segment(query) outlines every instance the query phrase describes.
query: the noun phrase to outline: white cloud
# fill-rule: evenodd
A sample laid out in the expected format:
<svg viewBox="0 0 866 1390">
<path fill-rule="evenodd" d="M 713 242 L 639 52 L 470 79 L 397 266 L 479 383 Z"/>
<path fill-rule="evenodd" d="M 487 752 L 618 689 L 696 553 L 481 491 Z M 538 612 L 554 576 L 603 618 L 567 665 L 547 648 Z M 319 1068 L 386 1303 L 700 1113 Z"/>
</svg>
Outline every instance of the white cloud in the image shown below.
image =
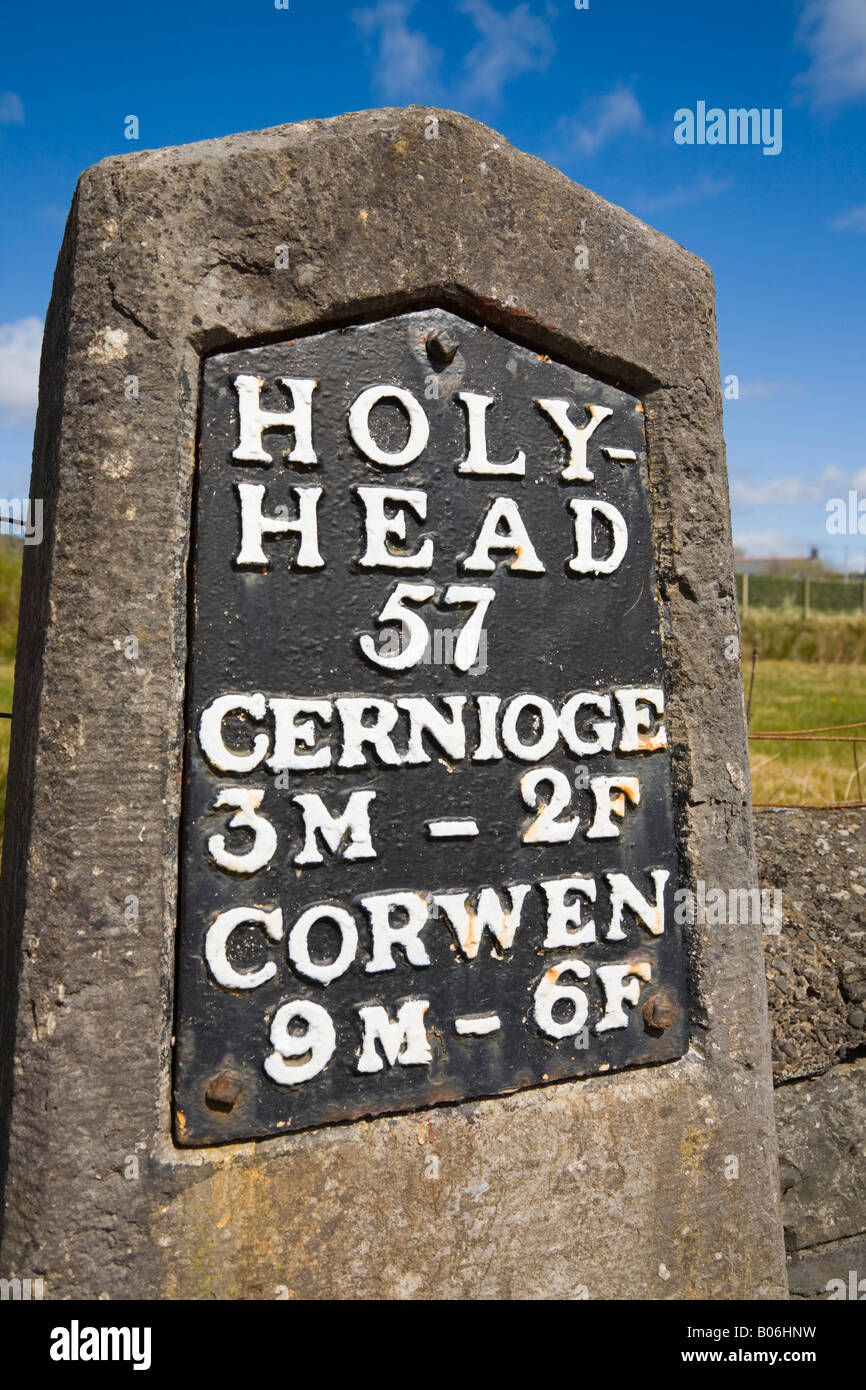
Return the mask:
<svg viewBox="0 0 866 1390">
<path fill-rule="evenodd" d="M 797 30 L 798 41 L 809 51 L 812 65 L 797 81 L 814 108 L 832 108 L 863 99 L 866 95 L 866 4 L 861 0 L 807 0 Z"/>
<path fill-rule="evenodd" d="M 635 134 L 643 132 L 646 124 L 643 112 L 633 91 L 627 86 L 619 85 L 601 97 L 585 103 L 579 116 L 562 116 L 554 129 L 561 146 L 560 157 L 568 158 L 577 155 L 592 156 L 606 144 L 624 134 Z"/>
<path fill-rule="evenodd" d="M 43 325 L 37 317 L 31 317 L 0 325 L 0 424 L 9 427 L 19 427 L 32 425 L 36 407 L 40 355 Z"/>
<path fill-rule="evenodd" d="M 528 4 L 520 4 L 508 13 L 501 13 L 485 0 L 458 0 L 457 9 L 469 17 L 480 36 L 479 42 L 465 57 L 466 78 L 463 84 L 463 100 L 479 99 L 495 102 L 499 100 L 507 83 L 529 71 L 543 71 L 549 64 L 555 52 L 554 40 L 547 23 L 533 12 Z"/>
<path fill-rule="evenodd" d="M 467 53 L 459 73 L 447 84 L 439 78 L 443 53 L 430 42 L 423 29 L 410 27 L 410 18 L 418 0 L 379 0 L 374 6 L 353 11 L 353 21 L 368 39 L 378 41 L 373 78 L 386 99 L 414 101 L 449 100 L 461 106 L 477 101 L 498 103 L 507 84 L 527 72 L 545 70 L 556 50 L 549 25 L 525 2 L 504 13 L 486 0 L 457 0 L 456 9 L 469 18 L 480 39 Z"/>
<path fill-rule="evenodd" d="M 854 230 L 866 233 L 866 204 L 852 208 L 836 217 L 831 224 L 831 229 L 835 231 Z"/>
<path fill-rule="evenodd" d="M 409 28 L 408 20 L 417 0 L 379 0 L 374 7 L 354 11 L 352 18 L 361 32 L 372 39 L 378 35 L 379 45 L 373 79 L 387 100 L 417 102 L 436 97 L 438 90 L 438 71 L 442 56 L 441 51 L 432 46 L 423 31 Z"/>
<path fill-rule="evenodd" d="M 847 479 L 855 486 L 859 485 L 857 480 L 866 476 L 866 470 L 861 469 L 859 473 L 854 475 L 849 480 L 849 475 L 834 465 L 828 465 L 822 470 L 821 479 L 822 483 L 829 484 L 845 484 Z"/>
<path fill-rule="evenodd" d="M 767 528 L 749 531 L 738 530 L 735 526 L 733 534 L 734 546 L 743 552 L 747 558 L 770 557 L 802 557 L 808 554 L 811 547 L 803 538 L 774 528 Z"/>
<path fill-rule="evenodd" d="M 814 542 L 799 536 L 770 527 L 748 531 L 735 528 L 733 534 L 733 545 L 748 558 L 771 557 L 782 558 L 786 557 L 799 558 L 807 556 Z"/>
<path fill-rule="evenodd" d="M 817 476 L 788 474 L 754 482 L 743 473 L 731 474 L 730 485 L 731 501 L 735 512 L 734 543 L 748 557 L 804 557 L 816 543 L 821 557 L 831 564 L 839 565 L 844 550 L 846 566 L 857 572 L 863 569 L 860 556 L 848 544 L 837 543 L 838 538 L 827 539 L 826 525 L 829 503 L 838 497 L 847 505 L 849 490 L 861 497 L 866 493 L 866 466 L 852 473 L 828 463 Z M 800 535 L 783 529 L 785 521 L 804 527 Z M 748 530 L 738 523 L 737 512 L 748 524 Z"/>
<path fill-rule="evenodd" d="M 25 120 L 23 105 L 19 96 L 13 92 L 7 92 L 0 95 L 0 124 L 12 124 L 23 125 Z"/>
<path fill-rule="evenodd" d="M 744 507 L 750 507 L 766 505 L 798 505 L 814 503 L 820 500 L 820 490 L 815 483 L 811 483 L 792 475 L 754 482 L 745 478 L 731 477 L 730 490 L 732 505 Z"/>
<path fill-rule="evenodd" d="M 700 203 L 716 197 L 733 187 L 733 180 L 729 178 L 716 180 L 706 176 L 696 183 L 678 186 L 666 193 L 655 195 L 638 192 L 630 199 L 630 205 L 645 214 L 651 214 Z"/>
<path fill-rule="evenodd" d="M 847 488 L 862 486 L 866 476 L 866 469 L 850 476 L 835 466 L 828 464 L 817 477 L 805 478 L 790 474 L 755 482 L 741 475 L 731 475 L 730 490 L 732 505 L 741 507 L 819 505 L 823 506 L 831 496 L 843 495 Z"/>
</svg>

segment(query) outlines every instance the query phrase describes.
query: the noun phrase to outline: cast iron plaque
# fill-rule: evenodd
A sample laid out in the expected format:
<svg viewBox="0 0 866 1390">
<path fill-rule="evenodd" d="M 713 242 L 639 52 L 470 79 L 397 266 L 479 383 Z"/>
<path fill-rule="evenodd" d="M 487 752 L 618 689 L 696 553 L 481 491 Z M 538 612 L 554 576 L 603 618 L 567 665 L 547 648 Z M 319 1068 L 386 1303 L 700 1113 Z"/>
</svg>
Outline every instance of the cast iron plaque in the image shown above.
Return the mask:
<svg viewBox="0 0 866 1390">
<path fill-rule="evenodd" d="M 254 1138 L 356 1117 L 402 1111 L 679 1057 L 688 1046 L 683 967 L 675 899 L 677 866 L 642 408 L 638 400 L 439 309 L 209 358 L 204 371 L 192 584 L 175 1081 L 176 1138 L 187 1145 Z"/>
</svg>

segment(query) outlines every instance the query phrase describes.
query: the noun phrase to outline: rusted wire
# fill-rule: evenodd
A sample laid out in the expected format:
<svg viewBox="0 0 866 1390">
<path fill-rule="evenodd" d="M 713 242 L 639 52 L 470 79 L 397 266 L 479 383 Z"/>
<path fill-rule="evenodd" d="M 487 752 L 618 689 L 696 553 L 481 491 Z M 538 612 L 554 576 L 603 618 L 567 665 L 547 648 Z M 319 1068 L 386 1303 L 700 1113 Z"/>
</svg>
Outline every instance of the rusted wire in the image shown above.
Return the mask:
<svg viewBox="0 0 866 1390">
<path fill-rule="evenodd" d="M 749 740 L 777 740 L 800 741 L 835 741 L 854 744 L 861 743 L 866 743 L 866 735 L 842 737 L 831 735 L 804 734 L 793 732 L 765 732 L 763 733 L 748 733 Z"/>
<path fill-rule="evenodd" d="M 849 802 L 822 803 L 752 803 L 754 809 L 784 809 L 801 810 L 805 809 L 820 810 L 851 809 L 866 809 L 866 802 L 859 801 Z"/>
<path fill-rule="evenodd" d="M 748 740 L 807 741 L 842 742 L 851 744 L 858 789 L 862 798 L 862 787 L 860 779 L 860 769 L 857 759 L 857 743 L 866 743 L 866 736 L 853 735 L 841 736 L 840 730 L 866 728 L 866 720 L 835 726 L 824 726 L 805 730 L 747 733 Z M 852 809 L 866 807 L 866 802 L 860 800 L 818 804 L 790 803 L 752 803 L 756 809 L 805 809 L 826 810 L 847 808 Z"/>
<path fill-rule="evenodd" d="M 823 726 L 793 731 L 782 731 L 782 737 L 786 732 L 793 736 L 807 735 L 825 733 L 833 733 L 848 729 L 866 727 L 866 720 L 852 723 L 835 726 Z"/>
</svg>

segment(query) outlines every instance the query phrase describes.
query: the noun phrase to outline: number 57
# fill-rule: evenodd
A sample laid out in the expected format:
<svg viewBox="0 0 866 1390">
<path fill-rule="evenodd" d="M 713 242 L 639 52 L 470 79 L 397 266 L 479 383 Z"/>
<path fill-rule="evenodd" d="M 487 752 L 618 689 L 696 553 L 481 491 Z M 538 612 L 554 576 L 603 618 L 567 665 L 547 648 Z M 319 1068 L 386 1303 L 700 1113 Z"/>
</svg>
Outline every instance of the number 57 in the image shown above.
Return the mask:
<svg viewBox="0 0 866 1390">
<path fill-rule="evenodd" d="M 402 623 L 406 644 L 402 651 L 392 654 L 379 654 L 371 634 L 363 634 L 359 640 L 361 650 L 367 659 L 382 668 L 392 670 L 406 670 L 420 663 L 426 653 L 430 639 L 429 629 L 422 615 L 406 605 L 424 603 L 434 598 L 437 589 L 432 584 L 399 582 L 389 597 L 376 620 L 379 625 L 396 622 Z M 467 672 L 477 660 L 484 616 L 496 593 L 492 587 L 454 584 L 446 587 L 440 602 L 442 606 L 471 606 L 472 610 L 460 631 L 454 647 L 453 663 L 458 670 Z"/>
</svg>

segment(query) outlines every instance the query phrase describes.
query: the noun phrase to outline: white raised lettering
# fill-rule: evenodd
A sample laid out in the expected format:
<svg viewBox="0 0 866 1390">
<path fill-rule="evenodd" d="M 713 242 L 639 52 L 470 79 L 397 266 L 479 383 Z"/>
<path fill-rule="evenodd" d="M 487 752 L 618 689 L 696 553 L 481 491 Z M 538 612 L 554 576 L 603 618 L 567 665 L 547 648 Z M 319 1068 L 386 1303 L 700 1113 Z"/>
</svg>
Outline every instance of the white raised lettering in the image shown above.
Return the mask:
<svg viewBox="0 0 866 1390">
<path fill-rule="evenodd" d="M 390 1066 L 399 1065 L 426 1065 L 433 1059 L 424 1023 L 424 1015 L 429 1007 L 429 1000 L 413 999 L 401 1004 L 394 1022 L 382 1006 L 365 1006 L 358 1010 L 364 1029 L 362 1047 L 356 1071 L 364 1073 L 378 1072 L 383 1069 L 383 1062 L 376 1048 L 378 1042 Z"/>
<path fill-rule="evenodd" d="M 622 940 L 627 936 L 622 927 L 623 909 L 628 906 L 637 920 L 642 922 L 654 936 L 664 932 L 664 889 L 670 875 L 668 870 L 650 870 L 655 890 L 655 902 L 651 903 L 639 890 L 626 874 L 608 872 L 605 876 L 611 890 L 611 922 L 606 940 Z"/>
<path fill-rule="evenodd" d="M 612 751 L 616 732 L 616 724 L 610 719 L 611 711 L 611 696 L 586 692 L 573 695 L 560 710 L 559 725 L 562 736 L 569 750 L 577 756 L 589 756 L 603 751 L 608 752 Z M 585 707 L 594 707 L 606 717 L 605 721 L 595 720 L 589 725 L 595 736 L 593 742 L 579 737 L 576 728 L 576 714 Z"/>
<path fill-rule="evenodd" d="M 204 755 L 214 768 L 223 772 L 249 772 L 259 766 L 266 755 L 269 743 L 268 735 L 262 733 L 256 734 L 250 753 L 241 753 L 226 747 L 222 735 L 223 720 L 230 714 L 245 714 L 258 721 L 265 719 L 267 708 L 264 694 L 257 693 L 253 695 L 229 695 L 217 697 L 202 713 L 199 725 L 199 744 Z"/>
<path fill-rule="evenodd" d="M 470 898 L 462 893 L 435 894 L 432 901 L 442 912 L 453 931 L 462 954 L 469 961 L 477 957 L 483 934 L 487 930 L 493 938 L 501 954 L 511 949 L 520 920 L 524 901 L 531 885 L 518 885 L 507 886 L 504 891 L 510 905 L 508 909 L 493 887 L 483 888 L 478 895 L 477 905 L 473 910 Z"/>
<path fill-rule="evenodd" d="M 535 992 L 534 1001 L 534 1017 L 540 1029 L 549 1036 L 559 1039 L 572 1036 L 582 1031 L 588 1015 L 588 1000 L 584 991 L 576 986 L 563 985 L 559 983 L 561 976 L 571 974 L 580 979 L 588 979 L 591 973 L 589 967 L 577 958 L 570 958 L 551 966 L 545 973 Z M 573 1010 L 571 1017 L 565 1021 L 556 1021 L 553 1012 L 555 1005 L 562 1001 L 570 1002 Z"/>
<path fill-rule="evenodd" d="M 595 921 L 590 919 L 583 923 L 581 896 L 591 903 L 596 902 L 596 885 L 594 879 L 578 878 L 565 878 L 541 882 L 539 886 L 547 898 L 547 929 L 543 944 L 544 948 L 566 947 L 596 941 Z"/>
<path fill-rule="evenodd" d="M 571 785 L 563 772 L 555 767 L 543 766 L 532 770 L 524 774 L 520 781 L 521 794 L 528 809 L 538 811 L 536 818 L 526 829 L 522 837 L 524 843 L 565 843 L 572 840 L 577 830 L 580 818 L 574 817 L 568 820 L 559 820 L 559 816 L 570 807 L 571 795 Z M 539 788 L 545 784 L 550 787 L 550 798 L 545 802 L 539 795 Z"/>
<path fill-rule="evenodd" d="M 409 892 L 396 893 L 375 895 L 361 899 L 361 904 L 369 915 L 372 935 L 372 956 L 365 968 L 370 974 L 397 968 L 392 949 L 396 944 L 402 947 L 408 962 L 417 968 L 430 965 L 430 958 L 419 936 L 428 919 L 427 903 L 420 894 Z M 391 916 L 395 911 L 405 913 L 407 919 L 403 925 L 393 925 Z"/>
<path fill-rule="evenodd" d="M 270 1029 L 270 1041 L 275 1050 L 264 1059 L 264 1070 L 271 1079 L 280 1085 L 294 1085 L 307 1081 L 321 1072 L 333 1054 L 336 1044 L 336 1034 L 330 1015 L 322 1006 L 310 1001 L 298 1000 L 284 1004 L 277 1010 Z M 302 1020 L 307 1026 L 303 1033 L 291 1032 L 290 1027 Z"/>
<path fill-rule="evenodd" d="M 613 814 L 622 819 L 625 813 L 625 797 L 634 805 L 640 804 L 640 787 L 638 777 L 611 776 L 598 776 L 590 778 L 589 789 L 595 801 L 595 812 L 593 821 L 586 833 L 586 839 L 607 839 L 620 837 L 620 829 L 612 820 Z"/>
<path fill-rule="evenodd" d="M 578 428 L 569 417 L 570 402 L 564 399 L 538 398 L 537 404 L 553 421 L 563 435 L 571 451 L 568 463 L 559 476 L 565 481 L 594 481 L 594 475 L 587 466 L 587 447 L 590 439 L 600 424 L 614 413 L 611 408 L 594 405 L 585 406 L 590 416 L 590 422 Z"/>
<path fill-rule="evenodd" d="M 231 456 L 238 461 L 270 464 L 273 457 L 263 449 L 261 437 L 264 430 L 291 427 L 294 431 L 294 445 L 287 457 L 290 462 L 314 465 L 318 462 L 312 443 L 312 395 L 318 383 L 314 380 L 279 378 L 281 384 L 291 391 L 293 409 L 288 412 L 275 412 L 263 410 L 260 405 L 260 392 L 264 383 L 260 377 L 242 374 L 235 378 L 234 384 L 238 397 L 240 427 L 238 446 Z"/>
<path fill-rule="evenodd" d="M 324 564 L 318 546 L 317 505 L 322 492 L 321 487 L 292 487 L 298 501 L 298 517 L 293 520 L 283 516 L 265 516 L 261 509 L 266 489 L 262 484 L 238 483 L 236 487 L 239 496 L 241 524 L 241 544 L 236 559 L 237 566 L 244 568 L 252 567 L 269 568 L 270 562 L 262 546 L 263 538 L 294 534 L 299 536 L 300 542 L 294 564 L 296 568 L 306 569 L 321 568 Z"/>
<path fill-rule="evenodd" d="M 520 449 L 511 462 L 494 462 L 489 459 L 486 435 L 486 413 L 494 398 L 484 395 L 462 391 L 457 393 L 460 400 L 466 407 L 468 419 L 468 446 L 467 457 L 459 465 L 458 472 L 462 474 L 501 475 L 525 475 L 526 454 Z"/>
<path fill-rule="evenodd" d="M 555 709 L 550 702 L 542 697 L 530 695 L 515 696 L 509 703 L 502 720 L 502 742 L 512 755 L 524 761 L 535 761 L 548 755 L 556 745 L 559 734 L 559 725 Z M 525 710 L 534 710 L 532 722 L 539 731 L 534 742 L 528 743 L 521 740 L 518 731 L 518 720 Z"/>
<path fill-rule="evenodd" d="M 615 506 L 604 501 L 572 498 L 568 505 L 574 514 L 575 555 L 567 564 L 571 571 L 582 574 L 610 574 L 618 568 L 626 554 L 628 546 L 628 530 L 624 519 Z M 603 517 L 610 527 L 612 534 L 612 547 L 607 557 L 596 557 L 593 553 L 593 514 Z"/>
<path fill-rule="evenodd" d="M 653 721 L 648 709 L 638 706 L 651 706 L 659 717 L 665 712 L 664 692 L 659 688 L 639 687 L 618 689 L 614 693 L 622 714 L 622 730 L 619 745 L 620 752 L 650 751 L 668 746 L 665 726 L 660 724 L 655 732 L 648 732 Z"/>
<path fill-rule="evenodd" d="M 343 815 L 331 815 L 319 794 L 312 793 L 298 794 L 291 798 L 301 809 L 304 821 L 305 841 L 302 850 L 294 856 L 294 863 L 300 865 L 323 863 L 323 856 L 319 850 L 316 837 L 320 834 L 333 854 L 337 854 L 344 839 L 348 836 L 349 842 L 342 854 L 342 859 L 351 860 L 377 857 L 371 839 L 369 807 L 376 795 L 375 790 L 350 792 Z"/>
<path fill-rule="evenodd" d="M 288 942 L 288 956 L 299 973 L 324 985 L 344 974 L 355 958 L 358 944 L 357 928 L 353 917 L 346 909 L 331 904 L 314 906 L 303 912 L 290 930 Z M 312 928 L 323 921 L 335 926 L 340 935 L 340 948 L 332 961 L 313 961 L 309 949 L 309 935 Z"/>
<path fill-rule="evenodd" d="M 513 498 L 501 496 L 494 498 L 485 516 L 472 552 L 462 563 L 464 571 L 494 572 L 495 564 L 490 554 L 491 550 L 502 552 L 513 552 L 515 557 L 508 565 L 510 571 L 522 573 L 542 574 L 546 571 L 535 550 L 519 511 L 517 503 Z M 504 532 L 498 529 L 504 525 Z"/>
<path fill-rule="evenodd" d="M 407 603 L 423 603 L 433 597 L 436 591 L 434 585 L 399 582 L 385 603 L 377 619 L 377 623 L 400 622 L 407 640 L 405 648 L 397 652 L 381 652 L 377 650 L 372 636 L 366 632 L 359 637 L 359 645 L 363 654 L 377 666 L 391 670 L 405 670 L 421 662 L 427 650 L 429 635 L 426 623 L 421 615 L 407 607 Z"/>
<path fill-rule="evenodd" d="M 327 767 L 331 762 L 331 749 L 325 746 L 310 753 L 297 753 L 297 745 L 313 748 L 316 736 L 313 719 L 308 719 L 299 724 L 295 722 L 299 715 L 310 714 L 324 722 L 330 720 L 333 714 L 333 703 L 326 700 L 301 700 L 285 697 L 274 697 L 267 702 L 274 715 L 275 729 L 273 752 L 266 765 L 276 772 L 284 770 L 305 771 Z"/>
<path fill-rule="evenodd" d="M 410 392 L 393 385 L 382 384 L 368 388 L 361 393 L 351 407 L 348 419 L 350 435 L 361 452 L 373 462 L 390 467 L 402 467 L 417 459 L 426 447 L 429 436 L 429 423 L 423 409 Z M 382 449 L 373 438 L 370 430 L 369 417 L 373 407 L 383 399 L 394 399 L 407 413 L 410 428 L 408 440 L 402 449 L 393 454 Z"/>
<path fill-rule="evenodd" d="M 236 814 L 228 821 L 229 830 L 246 829 L 253 832 L 254 840 L 248 851 L 243 854 L 235 854 L 226 850 L 225 837 L 221 834 L 213 834 L 208 841 L 207 848 L 215 863 L 220 867 L 236 873 L 251 874 L 259 871 L 269 863 L 277 847 L 277 834 L 271 822 L 256 813 L 264 797 L 264 791 L 255 789 L 227 788 L 220 791 L 214 804 L 215 809 L 237 808 Z"/>
<path fill-rule="evenodd" d="M 466 738 L 463 716 L 466 696 L 441 696 L 442 703 L 449 708 L 451 716 L 450 720 L 426 697 L 400 697 L 394 703 L 409 715 L 409 738 L 405 762 L 412 765 L 430 762 L 431 758 L 424 746 L 423 737 L 425 733 L 435 740 L 443 751 L 454 760 L 464 759 L 466 751 Z"/>
<path fill-rule="evenodd" d="M 281 941 L 283 933 L 283 919 L 282 910 L 278 908 L 268 911 L 250 907 L 238 907 L 219 914 L 208 929 L 205 938 L 205 959 L 212 976 L 216 982 L 226 988 L 248 990 L 256 988 L 275 977 L 278 969 L 273 961 L 268 961 L 258 970 L 240 972 L 228 961 L 227 948 L 228 940 L 235 929 L 243 925 L 262 925 L 272 941 Z"/>
<path fill-rule="evenodd" d="M 477 746 L 473 755 L 473 761 L 491 761 L 500 759 L 504 756 L 498 742 L 497 733 L 497 717 L 501 702 L 500 697 L 491 695 L 478 695 L 475 700 L 478 714 L 478 737 Z"/>
<path fill-rule="evenodd" d="M 640 992 L 640 981 L 647 983 L 651 980 L 651 966 L 649 962 L 627 962 L 620 964 L 598 966 L 596 972 L 602 984 L 605 997 L 605 1013 L 595 1027 L 595 1032 L 600 1033 L 613 1029 L 620 1029 L 628 1026 L 629 1019 L 622 1006 L 625 1001 L 634 1006 L 638 1005 Z"/>
<path fill-rule="evenodd" d="M 389 736 L 399 717 L 399 711 L 390 701 L 368 697 L 346 697 L 336 700 L 336 706 L 343 728 L 343 749 L 337 765 L 342 768 L 352 768 L 366 766 L 364 747 L 369 744 L 384 765 L 399 766 L 403 761 Z M 372 713 L 375 717 L 373 724 L 364 724 L 363 719 L 366 713 Z"/>
<path fill-rule="evenodd" d="M 356 490 L 365 510 L 366 551 L 358 563 L 363 567 L 370 568 L 377 567 L 393 569 L 429 569 L 433 562 L 434 548 L 432 539 L 427 538 L 415 553 L 393 551 L 388 544 L 390 537 L 404 542 L 407 537 L 406 513 L 411 511 L 419 521 L 425 521 L 427 513 L 427 494 L 420 490 L 402 490 L 360 486 Z M 393 516 L 386 515 L 386 506 L 395 508 Z"/>
</svg>

